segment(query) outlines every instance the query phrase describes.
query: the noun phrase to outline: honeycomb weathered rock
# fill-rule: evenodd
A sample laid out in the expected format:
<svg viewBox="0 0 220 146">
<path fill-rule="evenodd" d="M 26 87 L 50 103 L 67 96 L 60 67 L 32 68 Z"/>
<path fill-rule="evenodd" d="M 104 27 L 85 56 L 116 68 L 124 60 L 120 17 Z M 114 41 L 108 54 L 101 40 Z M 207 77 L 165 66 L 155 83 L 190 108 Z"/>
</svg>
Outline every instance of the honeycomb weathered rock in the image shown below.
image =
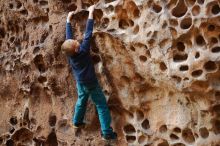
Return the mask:
<svg viewBox="0 0 220 146">
<path fill-rule="evenodd" d="M 99 126 L 94 105 L 89 101 L 86 118 L 88 125 L 86 129 L 81 131 L 80 138 L 74 136 L 70 125 L 73 112 L 73 107 L 77 98 L 75 87 L 75 82 L 65 56 L 60 52 L 60 47 L 65 38 L 65 21 L 68 12 L 82 7 L 82 10 L 73 17 L 73 25 L 76 38 L 80 40 L 83 36 L 88 13 L 87 8 L 94 3 L 100 1 L 100 5 L 94 11 L 95 25 L 91 51 L 95 65 L 96 71 L 109 105 L 113 119 L 112 125 L 119 135 L 119 139 L 116 145 L 147 146 L 219 146 L 220 142 L 220 8 L 220 0 L 77 0 L 32 0 L 28 1 L 22 0 L 0 0 L 0 77 L 1 81 L 0 88 L 0 107 L 1 113 L 0 144 L 9 146 L 16 145 L 47 145 L 54 146 L 59 145 L 63 146 L 76 145 L 104 145 L 100 138 Z"/>
</svg>

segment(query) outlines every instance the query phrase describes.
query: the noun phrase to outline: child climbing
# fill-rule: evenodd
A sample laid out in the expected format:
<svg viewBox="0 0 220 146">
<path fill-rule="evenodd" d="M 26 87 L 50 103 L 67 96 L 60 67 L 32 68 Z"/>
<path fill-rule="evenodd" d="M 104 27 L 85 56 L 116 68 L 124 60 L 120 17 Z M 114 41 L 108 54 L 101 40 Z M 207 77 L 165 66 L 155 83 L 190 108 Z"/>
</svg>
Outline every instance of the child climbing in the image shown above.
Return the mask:
<svg viewBox="0 0 220 146">
<path fill-rule="evenodd" d="M 101 135 L 104 140 L 113 140 L 117 139 L 117 134 L 115 133 L 110 125 L 111 123 L 111 117 L 110 113 L 105 96 L 103 93 L 96 76 L 93 63 L 90 54 L 90 40 L 92 36 L 94 20 L 93 19 L 93 14 L 95 5 L 88 7 L 89 15 L 87 22 L 85 33 L 83 40 L 81 44 L 76 40 L 73 39 L 73 35 L 71 25 L 71 21 L 70 23 L 71 18 L 78 10 L 69 13 L 67 17 L 66 24 L 66 41 L 62 44 L 61 49 L 67 56 L 77 83 L 76 84 L 77 89 L 78 97 L 75 107 L 75 112 L 72 120 L 74 129 L 82 128 L 85 124 L 83 121 L 86 110 L 87 102 L 90 96 L 95 105 L 97 110 L 100 123 L 101 127 Z"/>
</svg>

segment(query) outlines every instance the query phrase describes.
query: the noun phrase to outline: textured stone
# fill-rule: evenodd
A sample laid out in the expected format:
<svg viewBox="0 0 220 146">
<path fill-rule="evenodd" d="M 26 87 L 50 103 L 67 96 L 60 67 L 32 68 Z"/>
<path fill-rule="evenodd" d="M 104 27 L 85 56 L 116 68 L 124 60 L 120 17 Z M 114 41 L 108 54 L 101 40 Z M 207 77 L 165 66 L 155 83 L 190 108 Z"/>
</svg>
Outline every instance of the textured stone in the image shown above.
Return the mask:
<svg viewBox="0 0 220 146">
<path fill-rule="evenodd" d="M 100 4 L 94 12 L 95 24 L 91 50 L 97 74 L 100 82 L 106 95 L 113 119 L 112 124 L 119 136 L 119 141 L 114 145 L 149 146 L 220 146 L 220 140 L 220 24 L 220 0 L 100 0 Z M 74 79 L 66 58 L 60 51 L 60 47 L 65 38 L 65 21 L 68 12 L 78 8 L 82 10 L 75 15 L 72 22 L 76 39 L 82 39 L 88 14 L 87 8 L 99 0 L 82 0 L 82 5 L 77 0 L 32 0 L 28 1 L 22 0 L 0 0 L 0 96 L 0 108 L 1 112 L 0 127 L 0 144 L 9 146 L 14 145 L 44 145 L 53 146 L 104 145 L 100 137 L 100 128 L 94 104 L 89 100 L 86 118 L 87 128 L 79 133 L 80 138 L 74 135 L 71 125 L 71 119 L 75 102 L 77 98 Z"/>
</svg>

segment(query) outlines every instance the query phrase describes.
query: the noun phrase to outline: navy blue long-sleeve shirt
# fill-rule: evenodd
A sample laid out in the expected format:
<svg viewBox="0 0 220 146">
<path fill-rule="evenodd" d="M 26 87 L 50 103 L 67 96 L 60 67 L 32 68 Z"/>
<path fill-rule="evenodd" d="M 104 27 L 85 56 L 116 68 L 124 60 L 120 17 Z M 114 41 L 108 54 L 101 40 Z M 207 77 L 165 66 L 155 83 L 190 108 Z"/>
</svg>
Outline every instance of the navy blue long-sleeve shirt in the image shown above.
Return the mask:
<svg viewBox="0 0 220 146">
<path fill-rule="evenodd" d="M 77 82 L 79 83 L 88 84 L 95 83 L 97 82 L 97 78 L 95 72 L 94 65 L 92 59 L 90 55 L 90 41 L 92 36 L 94 21 L 93 19 L 88 19 L 87 23 L 86 28 L 85 34 L 82 42 L 80 45 L 79 51 L 76 55 L 72 56 L 68 56 L 68 59 L 71 66 L 72 70 Z M 72 30 L 71 23 L 66 23 L 66 40 L 71 39 L 73 39 L 73 34 Z"/>
</svg>

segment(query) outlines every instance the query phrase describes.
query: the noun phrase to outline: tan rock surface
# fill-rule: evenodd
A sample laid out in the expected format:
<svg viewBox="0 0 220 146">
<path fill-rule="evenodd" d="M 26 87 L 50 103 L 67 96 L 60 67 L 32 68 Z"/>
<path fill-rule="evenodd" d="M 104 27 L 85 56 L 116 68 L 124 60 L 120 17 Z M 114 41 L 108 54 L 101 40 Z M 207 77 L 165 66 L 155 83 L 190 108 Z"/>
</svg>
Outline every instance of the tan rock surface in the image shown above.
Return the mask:
<svg viewBox="0 0 220 146">
<path fill-rule="evenodd" d="M 220 146 L 220 19 L 220 0 L 101 0 L 101 4 L 95 11 L 95 25 L 91 53 L 93 57 L 97 74 L 107 97 L 113 120 L 112 125 L 119 135 L 119 141 L 112 145 L 124 146 L 128 145 L 133 146 Z M 0 124 L 0 145 L 13 146 L 98 146 L 107 145 L 100 139 L 100 128 L 96 112 L 93 103 L 89 102 L 86 116 L 87 128 L 81 132 L 79 136 L 75 136 L 70 124 L 76 99 L 75 79 L 73 78 L 65 56 L 60 52 L 60 47 L 65 38 L 65 21 L 68 12 L 80 7 L 76 0 L 0 0 L 0 109 L 1 113 Z M 74 28 L 76 39 L 82 38 L 88 14 L 87 8 L 99 0 L 82 0 L 82 11 L 76 14 L 72 23 Z"/>
</svg>

